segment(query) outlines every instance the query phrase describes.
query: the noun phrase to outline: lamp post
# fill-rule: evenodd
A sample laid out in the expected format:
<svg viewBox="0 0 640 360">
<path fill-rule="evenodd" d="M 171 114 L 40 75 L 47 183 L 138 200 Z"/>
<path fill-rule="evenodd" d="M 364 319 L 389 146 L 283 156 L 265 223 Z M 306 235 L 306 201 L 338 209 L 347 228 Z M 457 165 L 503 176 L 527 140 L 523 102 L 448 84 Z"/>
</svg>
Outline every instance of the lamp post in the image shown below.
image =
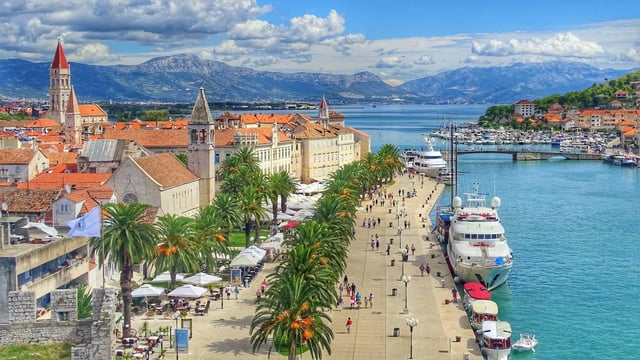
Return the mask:
<svg viewBox="0 0 640 360">
<path fill-rule="evenodd" d="M 408 284 L 411 280 L 411 276 L 405 276 L 407 275 L 403 276 L 402 277 L 402 281 L 404 282 L 405 288 L 405 302 L 404 306 L 403 313 L 407 314 L 409 313 L 408 304 Z"/>
<path fill-rule="evenodd" d="M 176 359 L 177 360 L 179 359 L 179 352 L 177 335 L 178 329 L 178 321 L 181 317 L 180 311 L 176 311 L 174 314 L 174 318 L 176 322 L 174 339 L 175 343 Z"/>
<path fill-rule="evenodd" d="M 412 318 L 407 318 L 406 321 L 407 324 L 410 328 L 410 355 L 409 359 L 412 360 L 413 358 L 413 331 L 414 327 L 418 326 L 419 322 L 418 319 Z"/>
</svg>

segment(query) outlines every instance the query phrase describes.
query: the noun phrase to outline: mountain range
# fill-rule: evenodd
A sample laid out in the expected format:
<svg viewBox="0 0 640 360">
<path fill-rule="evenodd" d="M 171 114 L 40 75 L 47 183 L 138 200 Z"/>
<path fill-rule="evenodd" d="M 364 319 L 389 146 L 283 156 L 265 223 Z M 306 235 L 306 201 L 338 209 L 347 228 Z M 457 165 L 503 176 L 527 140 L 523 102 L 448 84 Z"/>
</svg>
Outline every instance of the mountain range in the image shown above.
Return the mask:
<svg viewBox="0 0 640 360">
<path fill-rule="evenodd" d="M 93 101 L 138 102 L 150 101 L 191 103 L 196 98 L 198 88 L 203 85 L 211 102 L 317 102 L 323 95 L 333 104 L 358 103 L 381 103 L 395 101 L 410 103 L 512 103 L 522 99 L 532 99 L 584 89 L 594 84 L 626 74 L 633 70 L 599 69 L 583 63 L 567 62 L 520 63 L 504 67 L 465 67 L 409 81 L 395 87 L 388 84 L 372 72 L 362 72 L 350 75 L 305 72 L 289 73 L 258 71 L 243 67 L 234 67 L 219 61 L 204 60 L 195 55 L 185 54 L 155 58 L 138 65 L 91 65 L 71 62 L 72 83 L 81 102 Z M 0 64 L 0 96 L 11 98 L 47 98 L 50 63 L 36 63 L 18 59 L 1 59 Z"/>
</svg>

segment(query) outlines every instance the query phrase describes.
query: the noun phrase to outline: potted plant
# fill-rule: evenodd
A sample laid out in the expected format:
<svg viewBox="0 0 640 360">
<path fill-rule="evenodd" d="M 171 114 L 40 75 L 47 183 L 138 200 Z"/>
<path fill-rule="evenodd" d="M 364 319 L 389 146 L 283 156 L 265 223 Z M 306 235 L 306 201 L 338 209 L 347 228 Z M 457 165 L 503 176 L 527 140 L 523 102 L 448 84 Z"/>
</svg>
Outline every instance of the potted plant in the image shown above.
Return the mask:
<svg viewBox="0 0 640 360">
<path fill-rule="evenodd" d="M 148 310 L 146 313 L 147 318 L 153 318 L 155 315 L 155 311 L 153 310 Z"/>
</svg>

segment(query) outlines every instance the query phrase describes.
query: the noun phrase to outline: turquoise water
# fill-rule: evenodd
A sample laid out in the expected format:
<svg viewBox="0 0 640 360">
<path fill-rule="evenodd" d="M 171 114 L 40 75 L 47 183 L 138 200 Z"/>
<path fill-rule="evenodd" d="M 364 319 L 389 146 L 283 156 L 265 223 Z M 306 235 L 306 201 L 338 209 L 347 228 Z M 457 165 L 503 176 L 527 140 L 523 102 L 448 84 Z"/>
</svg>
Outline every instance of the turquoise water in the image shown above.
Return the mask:
<svg viewBox="0 0 640 360">
<path fill-rule="evenodd" d="M 574 161 L 512 162 L 509 155 L 461 155 L 459 165 L 461 173 L 459 192 L 471 192 L 473 180 L 479 180 L 481 192 L 499 196 L 503 200 L 500 212 L 510 246 L 514 253 L 514 266 L 508 284 L 493 292 L 493 299 L 499 304 L 500 318 L 511 323 L 515 342 L 521 332 L 535 333 L 540 342 L 536 352 L 514 353 L 513 359 L 640 359 L 640 300 L 639 222 L 638 210 L 640 195 L 640 170 L 613 166 L 597 161 Z M 443 126 L 445 119 L 461 122 L 475 120 L 487 106 L 450 106 L 380 107 L 374 108 L 336 109 L 346 115 L 347 124 L 371 133 L 373 150 L 388 142 L 400 147 L 422 145 L 422 133 Z M 444 206 L 449 204 L 449 195 L 444 194 L 440 201 Z"/>
</svg>

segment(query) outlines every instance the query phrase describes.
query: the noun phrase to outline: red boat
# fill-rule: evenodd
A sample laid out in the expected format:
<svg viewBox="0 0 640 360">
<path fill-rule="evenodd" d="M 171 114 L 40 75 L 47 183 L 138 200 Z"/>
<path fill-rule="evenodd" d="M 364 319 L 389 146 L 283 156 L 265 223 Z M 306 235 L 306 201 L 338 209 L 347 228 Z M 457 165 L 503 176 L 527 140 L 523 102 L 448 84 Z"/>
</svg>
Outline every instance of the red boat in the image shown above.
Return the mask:
<svg viewBox="0 0 640 360">
<path fill-rule="evenodd" d="M 466 282 L 464 285 L 464 291 L 463 302 L 466 309 L 471 309 L 471 305 L 474 301 L 479 300 L 487 300 L 491 299 L 491 294 L 484 285 L 478 282 Z"/>
</svg>

